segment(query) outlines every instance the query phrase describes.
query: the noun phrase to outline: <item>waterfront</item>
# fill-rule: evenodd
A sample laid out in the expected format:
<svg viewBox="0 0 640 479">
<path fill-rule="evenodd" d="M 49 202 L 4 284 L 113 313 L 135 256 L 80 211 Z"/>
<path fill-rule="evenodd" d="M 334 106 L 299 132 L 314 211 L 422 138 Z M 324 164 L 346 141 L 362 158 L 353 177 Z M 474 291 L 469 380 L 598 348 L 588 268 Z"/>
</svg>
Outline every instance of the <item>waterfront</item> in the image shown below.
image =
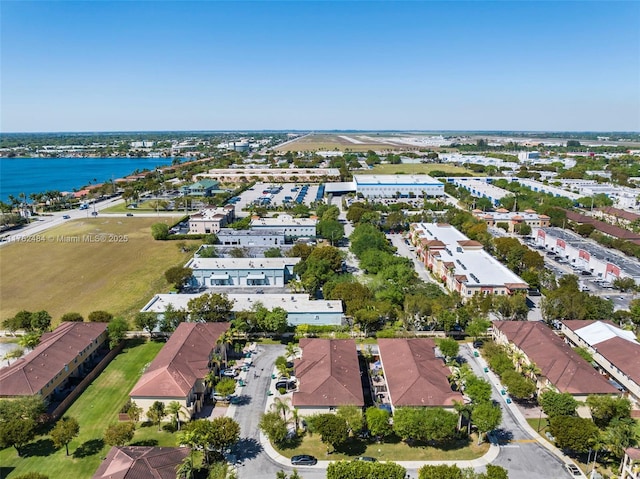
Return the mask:
<svg viewBox="0 0 640 479">
<path fill-rule="evenodd" d="M 71 191 L 92 183 L 100 183 L 132 174 L 136 170 L 152 170 L 157 167 L 170 165 L 174 158 L 137 158 L 110 157 L 106 158 L 0 158 L 0 200 L 6 202 L 10 194 L 16 197 L 21 193 L 28 195 L 32 193 L 41 193 L 49 190 L 66 191 Z"/>
</svg>

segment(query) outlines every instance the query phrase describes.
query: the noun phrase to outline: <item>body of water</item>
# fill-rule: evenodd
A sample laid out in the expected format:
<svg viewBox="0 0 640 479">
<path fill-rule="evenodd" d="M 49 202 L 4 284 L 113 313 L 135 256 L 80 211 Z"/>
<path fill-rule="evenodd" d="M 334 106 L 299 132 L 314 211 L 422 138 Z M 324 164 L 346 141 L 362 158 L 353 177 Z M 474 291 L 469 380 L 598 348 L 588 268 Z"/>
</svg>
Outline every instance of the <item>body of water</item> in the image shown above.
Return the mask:
<svg viewBox="0 0 640 479">
<path fill-rule="evenodd" d="M 17 197 L 21 193 L 28 195 L 32 193 L 41 193 L 49 190 L 66 191 L 71 191 L 75 188 L 78 189 L 90 183 L 101 183 L 129 175 L 136 170 L 152 170 L 157 167 L 170 165 L 174 158 L 119 158 L 110 157 L 106 158 L 0 158 L 0 200 L 7 202 L 9 195 Z"/>
</svg>

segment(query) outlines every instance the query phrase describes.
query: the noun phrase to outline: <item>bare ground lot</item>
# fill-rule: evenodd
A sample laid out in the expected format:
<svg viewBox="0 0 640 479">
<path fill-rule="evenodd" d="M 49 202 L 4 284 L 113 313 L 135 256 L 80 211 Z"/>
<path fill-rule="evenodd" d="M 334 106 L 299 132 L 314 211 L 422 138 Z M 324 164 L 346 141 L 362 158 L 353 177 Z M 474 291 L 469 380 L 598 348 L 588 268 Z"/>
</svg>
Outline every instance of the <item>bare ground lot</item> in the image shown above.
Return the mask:
<svg viewBox="0 0 640 479">
<path fill-rule="evenodd" d="M 0 320 L 7 319 L 23 308 L 30 311 L 46 310 L 52 315 L 54 326 L 58 321 L 60 316 L 67 312 L 77 312 L 86 317 L 90 311 L 103 310 L 129 318 L 145 304 L 155 293 L 167 291 L 169 286 L 164 277 L 164 273 L 170 266 L 183 265 L 189 256 L 179 250 L 175 241 L 153 241 L 150 232 L 150 225 L 160 221 L 173 222 L 170 218 L 118 218 L 105 216 L 71 221 L 37 236 L 40 242 L 17 242 L 5 245 L 0 251 Z"/>
</svg>

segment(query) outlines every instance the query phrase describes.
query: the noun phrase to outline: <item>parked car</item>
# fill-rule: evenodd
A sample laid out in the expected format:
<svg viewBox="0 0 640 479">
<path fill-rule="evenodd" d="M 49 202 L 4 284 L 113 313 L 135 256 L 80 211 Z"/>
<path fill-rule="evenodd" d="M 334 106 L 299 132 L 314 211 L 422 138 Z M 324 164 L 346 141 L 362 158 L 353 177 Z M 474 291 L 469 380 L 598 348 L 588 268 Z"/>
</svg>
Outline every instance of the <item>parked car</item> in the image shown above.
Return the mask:
<svg viewBox="0 0 640 479">
<path fill-rule="evenodd" d="M 94 211 L 90 214 L 93 216 L 97 216 L 98 214 L 98 212 L 96 211 Z"/>
<path fill-rule="evenodd" d="M 70 215 L 63 215 L 63 217 L 61 218 L 65 219 L 69 219 L 71 218 Z"/>
<path fill-rule="evenodd" d="M 317 460 L 314 456 L 308 455 L 296 455 L 291 458 L 291 464 L 295 466 L 298 465 L 298 466 L 305 465 L 313 465 L 317 464 Z"/>
<path fill-rule="evenodd" d="M 360 456 L 356 458 L 355 457 L 354 461 L 358 461 L 373 462 L 377 462 L 377 459 L 369 456 Z"/>
<path fill-rule="evenodd" d="M 296 389 L 296 383 L 295 381 L 287 380 L 278 380 L 275 385 L 276 389 L 281 389 L 291 390 Z"/>
<path fill-rule="evenodd" d="M 222 372 L 222 376 L 227 377 L 235 378 L 238 374 L 238 371 L 234 369 L 227 369 Z"/>
<path fill-rule="evenodd" d="M 578 467 L 573 464 L 571 464 L 565 463 L 564 465 L 566 470 L 570 473 L 569 474 L 575 477 L 583 477 L 582 473 Z"/>
</svg>

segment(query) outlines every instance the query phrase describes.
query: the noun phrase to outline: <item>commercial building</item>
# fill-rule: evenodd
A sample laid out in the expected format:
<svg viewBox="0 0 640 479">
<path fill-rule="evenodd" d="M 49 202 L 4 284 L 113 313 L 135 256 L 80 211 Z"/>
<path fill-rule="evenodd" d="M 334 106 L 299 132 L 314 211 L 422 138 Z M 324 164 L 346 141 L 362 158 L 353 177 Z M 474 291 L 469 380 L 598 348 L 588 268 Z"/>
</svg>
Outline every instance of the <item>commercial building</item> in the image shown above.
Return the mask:
<svg viewBox="0 0 640 479">
<path fill-rule="evenodd" d="M 54 331 L 43 334 L 38 345 L 32 351 L 9 366 L 0 370 L 0 397 L 13 397 L 39 395 L 45 400 L 62 398 L 66 396 L 65 390 L 73 379 L 79 380 L 92 370 L 108 347 L 107 323 L 63 322 Z"/>
<path fill-rule="evenodd" d="M 536 192 L 540 192 L 544 193 L 549 194 L 556 197 L 564 197 L 569 199 L 575 201 L 583 196 L 565 189 L 543 183 L 535 180 L 520 178 L 512 178 L 512 181 L 517 181 L 521 185 L 526 187 Z"/>
<path fill-rule="evenodd" d="M 249 247 L 278 247 L 285 244 L 285 236 L 283 230 L 271 230 L 267 229 L 249 230 L 237 230 L 230 228 L 222 228 L 216 234 L 218 238 L 218 244 L 222 246 Z"/>
<path fill-rule="evenodd" d="M 285 240 L 291 240 L 299 238 L 316 238 L 316 232 L 317 218 L 295 218 L 290 215 L 283 214 L 276 217 L 270 217 L 262 218 L 256 217 L 252 219 L 250 224 L 251 230 L 255 232 L 270 231 L 276 231 L 285 235 Z"/>
<path fill-rule="evenodd" d="M 233 168 L 231 169 L 213 169 L 206 173 L 197 173 L 196 178 L 213 178 L 220 182 L 231 183 L 240 183 L 252 181 L 266 181 L 272 183 L 284 183 L 340 181 L 340 171 L 335 168 L 289 168 L 285 169 L 279 168 Z"/>
<path fill-rule="evenodd" d="M 511 233 L 519 229 L 520 225 L 525 224 L 532 228 L 548 227 L 550 219 L 548 215 L 540 215 L 532 210 L 526 210 L 522 212 L 511 212 L 503 208 L 500 208 L 493 212 L 487 212 L 477 209 L 473 210 L 473 215 L 477 218 L 484 221 L 489 227 L 494 227 L 500 223 L 506 224 L 508 228 L 507 231 Z"/>
<path fill-rule="evenodd" d="M 613 395 L 619 394 L 618 390 L 608 382 L 606 378 L 595 369 L 548 327 L 541 322 L 515 321 L 494 321 L 492 334 L 496 343 L 506 346 L 512 353 L 519 352 L 522 358 L 515 362 L 517 369 L 528 374 L 536 383 L 539 392 L 548 389 L 570 394 L 578 401 L 584 401 L 588 395 L 596 394 Z"/>
<path fill-rule="evenodd" d="M 592 355 L 593 360 L 604 373 L 624 389 L 624 394 L 634 403 L 636 407 L 640 407 L 640 344 L 636 339 L 633 332 L 623 330 L 610 321 L 568 320 L 561 323 L 561 331 L 569 343 L 576 346 L 585 348 Z"/>
<path fill-rule="evenodd" d="M 557 228 L 541 228 L 533 233 L 537 245 L 542 248 L 567 260 L 570 265 L 581 271 L 588 271 L 598 278 L 611 282 L 618 278 L 630 277 L 640 284 L 640 262 L 611 249 L 599 245 L 593 241 L 584 238 L 570 231 Z"/>
<path fill-rule="evenodd" d="M 479 198 L 488 198 L 494 206 L 499 205 L 501 200 L 512 193 L 504 189 L 494 186 L 490 183 L 491 179 L 487 178 L 482 179 L 471 177 L 449 177 L 446 181 L 453 184 L 457 187 L 466 189 L 473 196 Z"/>
<path fill-rule="evenodd" d="M 300 262 L 300 258 L 283 257 L 279 258 L 203 258 L 192 258 L 185 266 L 193 271 L 191 286 L 208 288 L 215 287 L 251 287 L 255 286 L 266 287 L 282 287 L 295 277 L 293 270 L 295 265 Z"/>
<path fill-rule="evenodd" d="M 213 192 L 219 188 L 219 182 L 209 179 L 202 179 L 192 184 L 181 187 L 182 194 L 190 196 L 194 196 L 207 197 L 212 196 Z"/>
<path fill-rule="evenodd" d="M 523 163 L 534 163 L 540 159 L 540 153 L 536 151 L 522 151 L 518 153 L 518 160 Z"/>
<path fill-rule="evenodd" d="M 300 340 L 301 358 L 294 360 L 294 370 L 298 383 L 298 389 L 293 393 L 292 405 L 303 415 L 332 412 L 341 406 L 356 406 L 361 408 L 365 405 L 356 345 L 354 340 L 309 339 L 305 338 Z"/>
<path fill-rule="evenodd" d="M 212 362 L 214 355 L 221 354 L 226 345 L 218 344 L 218 339 L 229 329 L 230 324 L 226 322 L 214 323 L 190 323 L 182 322 L 176 329 L 156 357 L 145 371 L 130 393 L 130 397 L 142 410 L 141 417 L 145 417 L 146 413 L 154 402 L 159 401 L 167 405 L 173 401 L 178 401 L 192 416 L 200 411 L 204 403 L 205 395 L 208 391 L 204 379 L 214 366 Z"/>
<path fill-rule="evenodd" d="M 439 197 L 444 195 L 444 184 L 441 182 L 427 175 L 354 175 L 353 179 L 356 187 L 357 194 L 369 198 L 389 198 L 398 196 L 403 197 Z"/>
<path fill-rule="evenodd" d="M 216 234 L 225 226 L 235 220 L 235 207 L 232 205 L 227 205 L 221 208 L 207 207 L 197 213 L 190 216 L 189 221 L 189 234 Z"/>
<path fill-rule="evenodd" d="M 416 253 L 434 277 L 442 281 L 449 290 L 459 292 L 464 300 L 476 294 L 504 295 L 519 291 L 525 291 L 528 287 L 527 283 L 494 258 L 484 250 L 481 243 L 471 240 L 452 226 L 448 224 L 428 223 L 415 223 L 410 226 L 410 236 L 412 244 L 416 247 Z"/>
<path fill-rule="evenodd" d="M 455 401 L 463 402 L 462 393 L 452 390 L 448 377 L 451 373 L 442 358 L 435 356 L 436 345 L 432 338 L 420 338 L 418 339 L 379 339 L 378 343 L 380 358 L 383 374 L 384 388 L 374 380 L 373 385 L 377 395 L 393 409 L 400 407 L 436 407 L 453 408 Z"/>
<path fill-rule="evenodd" d="M 238 294 L 232 293 L 226 295 L 233 303 L 232 312 L 251 311 L 258 303 L 270 310 L 279 307 L 287 311 L 288 324 L 296 326 L 301 324 L 320 325 L 341 325 L 343 321 L 343 306 L 341 300 L 310 300 L 308 294 Z M 142 312 L 156 312 L 160 318 L 166 310 L 169 304 L 176 310 L 188 311 L 188 302 L 202 294 L 157 294 L 143 307 Z"/>
<path fill-rule="evenodd" d="M 175 479 L 177 469 L 190 454 L 191 450 L 185 447 L 162 447 L 140 446 L 113 446 L 91 479 Z"/>
</svg>

